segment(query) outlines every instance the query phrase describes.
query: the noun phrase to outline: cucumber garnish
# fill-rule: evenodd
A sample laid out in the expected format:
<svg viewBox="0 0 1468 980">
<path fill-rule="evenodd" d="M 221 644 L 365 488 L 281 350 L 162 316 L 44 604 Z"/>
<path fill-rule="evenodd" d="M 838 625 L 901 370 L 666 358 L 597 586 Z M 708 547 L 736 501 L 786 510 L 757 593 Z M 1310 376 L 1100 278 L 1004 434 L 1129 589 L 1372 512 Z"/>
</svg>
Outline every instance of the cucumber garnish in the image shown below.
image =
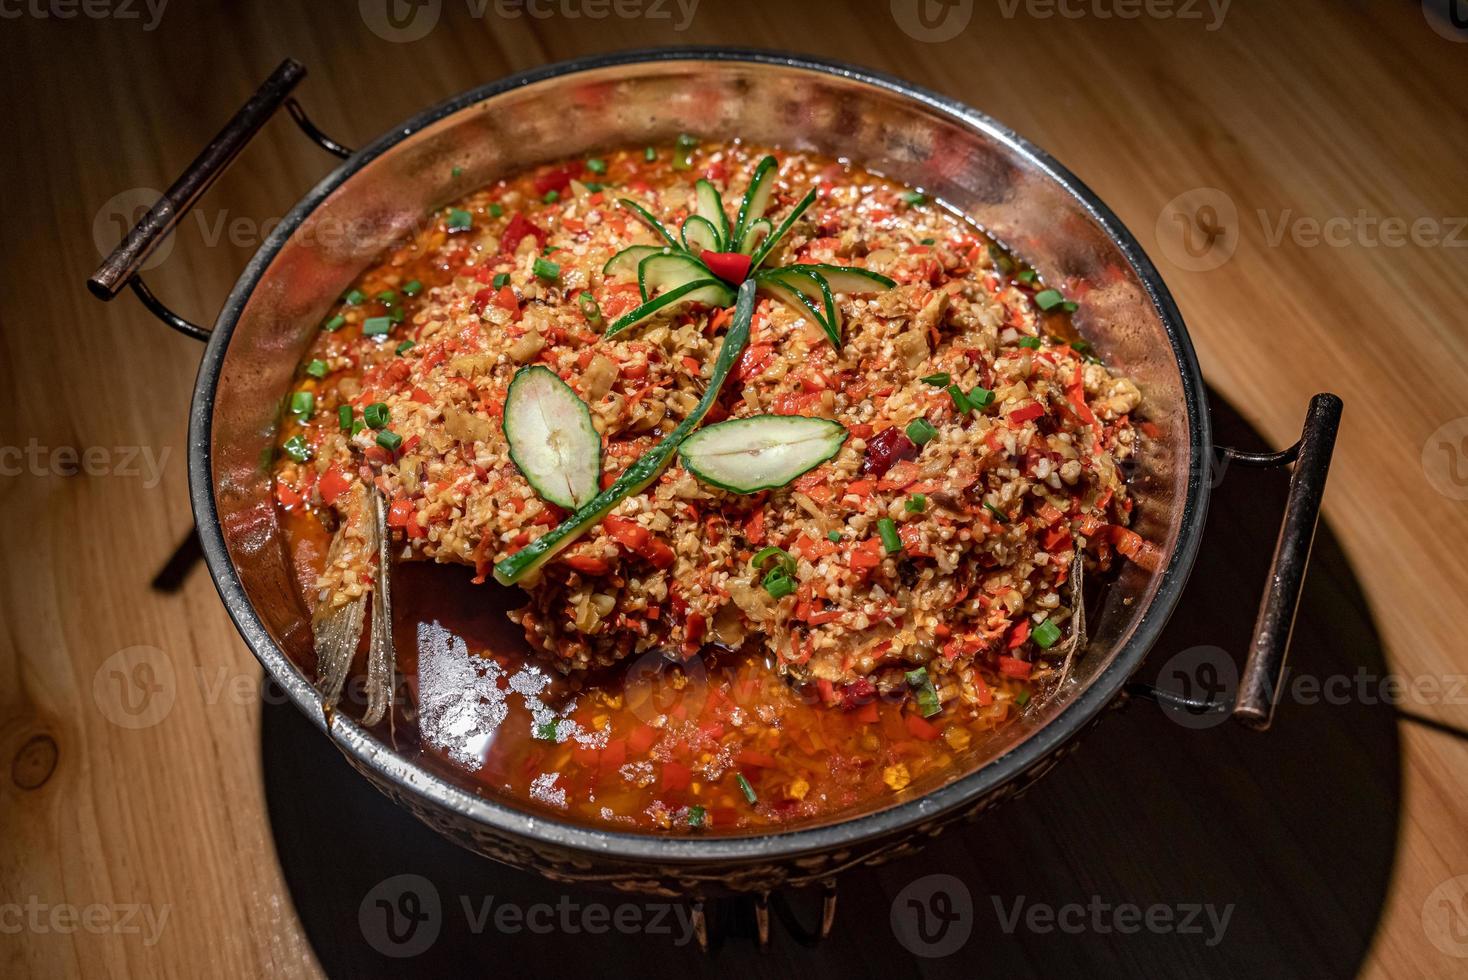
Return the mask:
<svg viewBox="0 0 1468 980">
<path fill-rule="evenodd" d="M 495 579 L 503 585 L 515 584 L 536 571 L 598 522 L 625 498 L 642 491 L 656 479 L 670 461 L 678 446 L 693 433 L 717 399 L 723 384 L 748 343 L 755 298 L 755 284 L 747 281 L 740 287 L 733 319 L 721 347 L 705 392 L 689 416 L 655 446 L 636 461 L 609 487 L 584 505 L 565 521 L 524 548 L 496 564 L 494 570 Z"/>
<path fill-rule="evenodd" d="M 826 419 L 797 416 L 760 415 L 722 422 L 703 428 L 688 438 L 678 449 L 683 465 L 701 481 L 731 492 L 745 494 L 782 487 L 836 455 L 849 434 L 841 423 Z"/>
<path fill-rule="evenodd" d="M 724 210 L 721 195 L 711 182 L 701 178 L 695 185 L 697 202 L 697 215 L 712 225 L 718 235 L 718 245 L 710 250 L 717 251 L 726 250 L 731 234 L 728 218 Z"/>
<path fill-rule="evenodd" d="M 511 382 L 505 402 L 502 425 L 512 459 L 533 489 L 544 499 L 560 507 L 575 510 L 596 496 L 601 482 L 602 442 L 594 427 L 589 408 L 561 378 L 543 364 L 519 368 Z"/>
<path fill-rule="evenodd" d="M 616 321 L 605 331 L 604 336 L 609 337 L 638 324 L 659 313 L 685 303 L 701 303 L 718 306 L 727 306 L 733 298 L 733 290 L 720 280 L 710 278 L 691 282 L 668 291 L 631 310 Z"/>
</svg>

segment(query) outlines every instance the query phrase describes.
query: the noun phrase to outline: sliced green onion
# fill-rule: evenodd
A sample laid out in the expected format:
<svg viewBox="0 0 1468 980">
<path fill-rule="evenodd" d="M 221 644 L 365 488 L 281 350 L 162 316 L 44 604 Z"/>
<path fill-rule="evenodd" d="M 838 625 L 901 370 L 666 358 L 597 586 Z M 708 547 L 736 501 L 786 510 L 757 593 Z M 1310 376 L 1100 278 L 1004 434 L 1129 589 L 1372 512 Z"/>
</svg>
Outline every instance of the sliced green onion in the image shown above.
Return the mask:
<svg viewBox="0 0 1468 980">
<path fill-rule="evenodd" d="M 423 287 L 421 281 L 414 279 L 403 285 L 402 290 L 403 294 L 409 297 L 413 297 L 419 294 Z"/>
<path fill-rule="evenodd" d="M 607 169 L 607 165 L 604 159 L 598 158 L 588 158 L 585 163 L 586 169 L 596 174 L 604 174 Z"/>
<path fill-rule="evenodd" d="M 936 244 L 936 239 L 932 238 L 924 238 L 920 240 L 920 244 L 926 246 L 931 246 Z"/>
<path fill-rule="evenodd" d="M 1056 289 L 1046 289 L 1037 293 L 1034 298 L 1036 305 L 1043 311 L 1048 311 L 1061 306 L 1066 302 L 1063 295 Z"/>
<path fill-rule="evenodd" d="M 349 305 L 359 305 L 365 301 L 366 297 L 364 293 L 357 289 L 352 289 L 344 297 L 342 301 Z"/>
<path fill-rule="evenodd" d="M 456 178 L 460 177 L 463 171 L 461 166 L 454 166 L 451 170 L 451 177 Z"/>
<path fill-rule="evenodd" d="M 925 495 L 921 494 L 913 494 L 906 499 L 905 504 L 905 510 L 909 513 L 920 514 L 925 512 L 927 508 L 927 499 Z"/>
<path fill-rule="evenodd" d="M 676 138 L 675 143 L 679 148 L 686 149 L 691 149 L 696 148 L 699 144 L 699 139 L 691 134 L 686 133 L 682 133 Z"/>
<path fill-rule="evenodd" d="M 907 683 L 914 691 L 920 714 L 926 718 L 940 713 L 942 709 L 940 699 L 925 666 L 905 673 L 905 679 Z"/>
<path fill-rule="evenodd" d="M 982 387 L 974 387 L 965 397 L 972 409 L 981 410 L 992 404 L 995 398 L 995 392 Z"/>
<path fill-rule="evenodd" d="M 554 189 L 546 191 L 542 198 L 543 202 L 548 204 L 558 202 L 560 198 L 560 193 Z"/>
<path fill-rule="evenodd" d="M 537 740 L 554 741 L 557 739 L 557 721 L 552 721 L 538 724 L 533 727 L 533 738 Z"/>
<path fill-rule="evenodd" d="M 318 359 L 312 359 L 306 366 L 305 373 L 314 378 L 321 379 L 325 377 L 328 372 L 328 367 L 325 361 Z"/>
<path fill-rule="evenodd" d="M 951 382 L 951 375 L 947 372 L 939 372 L 922 378 L 921 381 L 926 384 L 938 387 L 947 387 Z"/>
<path fill-rule="evenodd" d="M 1033 284 L 1037 279 L 1037 272 L 1033 269 L 1025 269 L 1018 273 L 1017 278 L 1018 281 L 1025 284 Z"/>
<path fill-rule="evenodd" d="M 839 543 L 841 539 L 841 532 L 834 530 L 827 532 L 827 539 L 833 543 Z"/>
<path fill-rule="evenodd" d="M 334 332 L 344 326 L 346 322 L 345 316 L 338 314 L 323 323 L 322 329 L 327 332 Z"/>
<path fill-rule="evenodd" d="M 1060 629 L 1052 620 L 1047 619 L 1038 626 L 1033 629 L 1030 635 L 1034 642 L 1043 649 L 1050 649 L 1060 639 Z"/>
<path fill-rule="evenodd" d="M 362 336 L 380 336 L 388 334 L 392 327 L 392 321 L 389 316 L 367 318 L 362 324 Z"/>
<path fill-rule="evenodd" d="M 388 317 L 391 323 L 396 324 L 401 323 L 405 320 L 406 314 L 404 309 L 400 306 L 393 306 L 390 310 Z"/>
<path fill-rule="evenodd" d="M 983 506 L 994 515 L 1001 524 L 1008 524 L 1009 520 L 1008 516 L 996 506 L 985 501 Z"/>
<path fill-rule="evenodd" d="M 937 429 L 923 417 L 914 420 L 907 426 L 905 431 L 907 436 L 914 444 L 921 446 L 932 439 L 937 435 Z"/>
<path fill-rule="evenodd" d="M 472 215 L 469 211 L 461 209 L 450 209 L 447 219 L 447 227 L 452 230 L 465 230 L 472 227 Z"/>
<path fill-rule="evenodd" d="M 1037 337 L 1026 336 L 1021 338 L 1017 343 L 1019 347 L 1030 349 L 1039 349 L 1041 346 L 1041 340 Z"/>
<path fill-rule="evenodd" d="M 701 828 L 705 825 L 706 817 L 706 811 L 704 806 L 696 805 L 689 808 L 687 820 L 689 826 L 695 828 Z"/>
<path fill-rule="evenodd" d="M 1015 264 L 1013 259 L 1001 248 L 996 244 L 991 242 L 987 245 L 987 250 L 995 266 L 1003 273 L 1007 274 L 1013 270 Z"/>
<path fill-rule="evenodd" d="M 782 567 L 776 567 L 767 574 L 762 583 L 763 588 L 774 598 L 778 600 L 795 592 L 798 587 L 789 573 Z"/>
<path fill-rule="evenodd" d="M 389 430 L 381 430 L 376 437 L 376 443 L 383 448 L 391 452 L 396 452 L 401 445 L 403 440 L 401 436 Z"/>
<path fill-rule="evenodd" d="M 290 400 L 290 411 L 297 415 L 305 416 L 310 414 L 314 408 L 315 400 L 314 394 L 309 391 L 301 390 L 293 393 Z"/>
<path fill-rule="evenodd" d="M 927 199 L 923 193 L 916 191 L 909 190 L 899 193 L 899 199 L 905 203 L 914 206 L 924 204 Z"/>
<path fill-rule="evenodd" d="M 1078 303 L 1071 301 L 1067 301 L 1060 306 L 1062 310 L 1069 313 L 1073 313 L 1078 310 Z"/>
<path fill-rule="evenodd" d="M 878 532 L 885 550 L 889 554 L 900 553 L 904 549 L 894 521 L 890 518 L 880 518 L 877 524 Z"/>
<path fill-rule="evenodd" d="M 416 345 L 415 341 L 408 339 L 401 342 L 395 349 L 395 353 L 400 356 L 404 354 Z"/>
<path fill-rule="evenodd" d="M 390 424 L 390 409 L 384 402 L 377 402 L 367 405 L 363 412 L 363 418 L 367 425 L 374 429 L 384 429 Z"/>
<path fill-rule="evenodd" d="M 589 192 L 594 193 L 601 191 L 605 188 L 605 184 L 598 182 L 588 182 L 584 185 Z"/>
<path fill-rule="evenodd" d="M 344 432 L 351 432 L 353 428 L 353 407 L 349 404 L 341 404 L 338 409 L 339 428 Z"/>
<path fill-rule="evenodd" d="M 303 436 L 298 434 L 287 439 L 282 445 L 283 451 L 293 460 L 297 462 L 305 462 L 311 459 L 312 451 L 306 442 Z"/>
<path fill-rule="evenodd" d="M 498 218 L 503 216 L 504 212 L 503 206 L 497 202 L 493 202 L 488 205 L 488 210 L 491 217 Z"/>
<path fill-rule="evenodd" d="M 375 298 L 380 302 L 389 305 L 396 303 L 398 295 L 393 289 L 388 289 L 380 292 Z"/>
<path fill-rule="evenodd" d="M 758 799 L 756 794 L 753 788 L 745 776 L 741 773 L 736 773 L 736 781 L 741 791 L 748 802 L 752 805 L 756 804 Z"/>
<path fill-rule="evenodd" d="M 961 388 L 956 385 L 950 385 L 947 389 L 954 404 L 956 410 L 961 414 L 967 414 L 972 408 L 968 398 Z"/>
<path fill-rule="evenodd" d="M 502 288 L 510 283 L 510 274 L 502 272 L 495 275 L 492 280 L 493 287 L 497 289 Z"/>
<path fill-rule="evenodd" d="M 603 317 L 593 294 L 588 291 L 582 291 L 578 297 L 578 305 L 592 327 L 600 328 L 604 321 Z"/>
<path fill-rule="evenodd" d="M 544 258 L 537 257 L 533 264 L 533 271 L 536 276 L 547 281 L 555 281 L 560 275 L 561 269 L 559 264 Z"/>
<path fill-rule="evenodd" d="M 776 568 L 785 570 L 787 575 L 793 573 L 796 563 L 794 558 L 786 551 L 776 546 L 767 546 L 755 554 L 750 562 L 751 567 L 758 571 L 763 571 L 765 565 L 772 557 L 777 559 Z"/>
<path fill-rule="evenodd" d="M 1031 693 L 1027 690 L 1020 690 L 1015 696 L 1015 701 L 1016 705 L 1022 708 L 1026 706 L 1031 699 Z"/>
<path fill-rule="evenodd" d="M 657 154 L 655 148 L 651 146 L 647 146 L 644 151 L 644 159 L 649 162 L 655 161 L 657 158 Z"/>
</svg>

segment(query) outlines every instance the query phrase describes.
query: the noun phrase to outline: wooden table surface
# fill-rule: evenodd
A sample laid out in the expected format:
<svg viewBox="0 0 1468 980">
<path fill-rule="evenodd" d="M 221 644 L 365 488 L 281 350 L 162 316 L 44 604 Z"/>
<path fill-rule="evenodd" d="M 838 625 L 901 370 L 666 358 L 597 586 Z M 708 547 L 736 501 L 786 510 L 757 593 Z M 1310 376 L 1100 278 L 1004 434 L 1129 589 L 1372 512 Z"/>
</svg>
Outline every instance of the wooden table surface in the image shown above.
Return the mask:
<svg viewBox="0 0 1468 980">
<path fill-rule="evenodd" d="M 1468 973 L 1468 849 L 1468 658 L 1462 644 L 1468 588 L 1468 198 L 1467 46 L 1433 28 L 1416 1 L 1261 3 L 1161 5 L 1135 19 L 1102 16 L 1126 5 L 1070 1 L 1071 19 L 1043 0 L 956 3 L 943 18 L 920 19 L 911 0 L 854 5 L 623 1 L 624 15 L 595 19 L 596 0 L 546 0 L 529 17 L 515 4 L 427 0 L 410 9 L 439 21 L 388 22 L 383 3 L 168 5 L 98 1 L 83 8 L 17 3 L 1 19 L 6 231 L 0 238 L 0 498 L 8 522 L 0 576 L 0 761 L 0 975 L 312 975 L 335 963 L 299 914 L 309 853 L 286 813 L 344 822 L 379 810 L 339 811 L 305 780 L 267 806 L 273 760 L 293 755 L 280 738 L 316 736 L 260 699 L 259 672 L 200 568 L 167 564 L 193 527 L 186 498 L 185 421 L 199 346 L 166 330 L 129 298 L 104 307 L 82 284 L 147 189 L 164 187 L 283 56 L 299 57 L 312 72 L 299 94 L 324 130 L 357 145 L 430 103 L 509 72 L 588 53 L 651 45 L 724 44 L 788 48 L 871 66 L 969 102 L 1046 147 L 1105 199 L 1151 252 L 1183 310 L 1214 392 L 1270 444 L 1291 443 L 1312 393 L 1334 390 L 1348 406 L 1324 511 L 1333 541 L 1309 644 L 1334 636 L 1335 670 L 1370 672 L 1343 706 L 1285 703 L 1277 729 L 1238 751 L 1262 768 L 1281 758 L 1280 793 L 1380 757 L 1380 781 L 1360 780 L 1251 825 L 1258 838 L 1228 842 L 1240 864 L 1269 853 L 1279 908 L 1331 906 L 1335 881 L 1354 881 L 1353 814 L 1383 815 L 1379 878 L 1347 955 L 1311 952 L 1307 925 L 1291 932 L 1307 967 L 1401 977 Z M 281 119 L 269 125 L 178 234 L 148 283 L 186 316 L 208 323 L 267 226 L 334 164 Z M 1063 788 L 1081 794 L 1050 830 L 1063 839 L 1106 838 L 1153 876 L 1188 858 L 1157 849 L 1166 807 L 1135 815 L 1107 785 L 1168 785 L 1181 777 L 1103 748 Z M 1075 944 L 1068 962 L 1097 974 L 1222 971 L 1206 954 L 1154 961 L 1113 939 L 1109 957 Z M 976 972 L 994 958 L 975 941 L 949 960 L 895 960 L 884 972 Z M 1352 710 L 1380 703 L 1384 669 L 1410 689 L 1384 726 L 1354 729 Z M 1033 865 L 1095 892 L 1085 860 L 1060 845 Z M 728 948 L 702 968 L 759 973 L 820 960 L 758 959 Z M 1256 581 L 1220 568 L 1211 584 L 1248 619 Z M 505 961 L 491 948 L 469 968 L 555 975 L 555 960 Z M 1141 725 L 1208 758 L 1210 734 Z M 876 914 L 840 934 L 896 945 Z M 1305 755 L 1306 719 L 1329 718 L 1336 735 Z M 932 868 L 920 858 L 880 881 L 895 888 Z M 1351 665 L 1366 634 L 1383 663 Z M 589 937 L 551 939 L 581 957 Z M 1128 727 L 1129 716 L 1091 736 L 1100 743 Z M 1002 813 L 977 829 L 1007 827 Z"/>
</svg>

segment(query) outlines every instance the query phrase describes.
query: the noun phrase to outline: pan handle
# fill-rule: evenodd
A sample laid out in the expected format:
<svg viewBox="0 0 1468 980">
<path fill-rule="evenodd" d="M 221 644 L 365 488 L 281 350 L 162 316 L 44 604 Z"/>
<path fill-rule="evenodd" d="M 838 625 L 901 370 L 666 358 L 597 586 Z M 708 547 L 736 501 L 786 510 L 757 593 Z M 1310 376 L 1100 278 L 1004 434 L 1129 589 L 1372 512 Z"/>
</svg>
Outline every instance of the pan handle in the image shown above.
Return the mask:
<svg viewBox="0 0 1468 980">
<path fill-rule="evenodd" d="M 133 227 L 87 282 L 90 292 L 107 302 L 129 285 L 146 307 L 170 327 L 196 339 L 207 341 L 210 331 L 177 315 L 148 290 L 138 273 L 150 255 L 231 163 L 280 106 L 289 102 L 293 118 L 310 137 L 330 152 L 343 156 L 351 152 L 316 129 L 288 95 L 307 73 L 304 65 L 288 57 L 279 65 L 144 216 Z"/>
<path fill-rule="evenodd" d="M 1261 731 L 1269 728 L 1282 682 L 1289 644 L 1309 560 L 1342 411 L 1343 401 L 1333 394 L 1320 393 L 1311 400 L 1299 443 L 1280 454 L 1256 454 L 1227 450 L 1228 458 L 1243 465 L 1269 467 L 1294 462 L 1284 515 L 1231 716 L 1250 728 Z"/>
</svg>

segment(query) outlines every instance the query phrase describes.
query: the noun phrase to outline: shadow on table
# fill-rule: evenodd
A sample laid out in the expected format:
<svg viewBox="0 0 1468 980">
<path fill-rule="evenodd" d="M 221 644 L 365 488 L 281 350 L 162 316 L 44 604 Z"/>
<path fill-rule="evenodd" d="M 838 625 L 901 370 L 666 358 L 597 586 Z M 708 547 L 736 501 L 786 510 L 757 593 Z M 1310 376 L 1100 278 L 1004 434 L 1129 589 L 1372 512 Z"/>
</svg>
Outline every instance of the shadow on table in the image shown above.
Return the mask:
<svg viewBox="0 0 1468 980">
<path fill-rule="evenodd" d="M 1232 725 L 1190 728 L 1151 704 L 1136 702 L 1095 729 L 1076 752 L 1025 797 L 935 841 L 917 857 L 841 877 L 839 912 L 832 937 L 815 950 L 798 944 L 776 918 L 770 951 L 756 949 L 749 906 L 727 903 L 711 911 L 717 948 L 706 958 L 688 938 L 683 907 L 560 885 L 479 858 L 440 838 L 363 781 L 292 706 L 275 703 L 264 708 L 262 739 L 267 796 L 280 862 L 307 935 L 325 971 L 333 977 L 444 975 L 467 968 L 505 977 L 671 975 L 786 976 L 819 968 L 823 975 L 944 976 L 1351 976 L 1365 957 L 1389 884 L 1400 804 L 1399 744 L 1394 709 L 1377 695 L 1388 668 L 1364 596 L 1330 529 L 1322 525 L 1296 626 L 1291 665 L 1294 676 L 1334 682 L 1316 696 L 1308 679 L 1281 705 L 1273 729 L 1261 735 Z M 1245 649 L 1283 505 L 1286 477 L 1278 472 L 1230 472 L 1215 494 L 1202 553 L 1184 599 L 1139 678 L 1150 681 L 1175 656 L 1208 644 L 1238 655 Z M 1267 449 L 1237 414 L 1214 394 L 1217 441 L 1246 448 Z M 789 895 L 794 915 L 813 925 L 820 897 L 807 891 Z M 895 924 L 927 927 L 926 937 L 897 941 Z M 955 954 L 918 959 L 958 944 L 966 927 L 972 932 Z M 962 880 L 969 896 L 937 878 L 942 873 Z"/>
</svg>

